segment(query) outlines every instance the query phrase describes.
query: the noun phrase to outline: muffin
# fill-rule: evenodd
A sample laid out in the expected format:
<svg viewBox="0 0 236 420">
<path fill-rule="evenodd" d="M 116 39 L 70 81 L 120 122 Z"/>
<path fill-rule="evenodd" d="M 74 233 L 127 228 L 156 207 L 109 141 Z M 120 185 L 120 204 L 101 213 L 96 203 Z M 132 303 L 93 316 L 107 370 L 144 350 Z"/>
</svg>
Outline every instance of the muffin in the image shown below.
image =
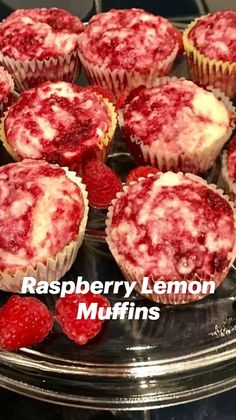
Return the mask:
<svg viewBox="0 0 236 420">
<path fill-rule="evenodd" d="M 44 280 L 50 282 L 59 279 L 69 270 L 75 259 L 83 238 L 87 220 L 88 206 L 85 189 L 80 179 L 66 168 L 61 168 L 57 165 L 52 165 L 44 161 L 27 159 L 21 162 L 8 164 L 0 168 L 0 251 L 0 289 L 15 292 L 20 291 L 24 276 L 33 276 L 37 281 Z"/>
<path fill-rule="evenodd" d="M 144 11 L 140 9 L 131 9 L 127 10 L 111 10 L 105 13 L 101 13 L 93 17 L 90 21 L 84 32 L 79 36 L 79 53 L 82 64 L 85 70 L 90 83 L 101 85 L 111 90 L 114 94 L 116 98 L 121 94 L 143 84 L 150 86 L 157 77 L 165 75 L 169 73 L 176 57 L 181 48 L 182 36 L 180 32 L 169 22 L 163 18 Z"/>
<path fill-rule="evenodd" d="M 13 99 L 14 85 L 13 79 L 12 78 L 8 72 L 3 68 L 5 67 L 0 66 L 0 116 L 2 116 L 3 111 L 10 105 Z"/>
<path fill-rule="evenodd" d="M 196 175 L 170 172 L 160 173 L 144 178 L 140 178 L 138 182 L 131 183 L 125 187 L 124 191 L 118 194 L 109 210 L 107 222 L 107 240 L 110 250 L 127 280 L 136 282 L 136 289 L 139 293 L 142 289 L 143 277 L 149 277 L 148 286 L 152 291 L 156 281 L 162 281 L 166 283 L 173 281 L 200 282 L 213 280 L 216 287 L 223 281 L 236 256 L 236 220 L 233 206 L 214 185 L 209 185 L 201 178 Z M 170 294 L 166 293 L 160 294 L 154 292 L 146 295 L 149 299 L 166 304 L 181 304 L 200 299 L 206 295 L 201 293 L 195 294 L 186 293 Z"/>
<path fill-rule="evenodd" d="M 113 105 L 106 99 L 90 88 L 81 87 L 65 82 L 49 82 L 49 81 L 22 92 L 18 99 L 8 110 L 2 122 L 2 139 L 5 147 L 15 160 L 20 160 L 25 158 L 44 159 L 52 163 L 57 163 L 61 166 L 66 166 L 81 173 L 82 164 L 88 159 L 95 157 L 101 160 L 105 159 L 116 125 L 116 114 Z"/>
<path fill-rule="evenodd" d="M 64 10 L 55 8 L 47 9 L 20 9 L 14 12 L 5 20 L 0 25 L 0 63 L 7 69 L 14 79 L 17 89 L 21 91 L 47 80 L 55 81 L 62 80 L 73 82 L 79 73 L 80 65 L 78 54 L 78 43 L 79 35 L 83 30 L 83 25 L 79 18 L 71 15 L 70 13 Z"/>
<path fill-rule="evenodd" d="M 183 35 L 183 40 L 188 62 L 189 71 L 192 79 L 197 83 L 205 86 L 210 85 L 218 88 L 231 98 L 235 98 L 236 94 L 236 11 L 225 10 L 227 11 L 219 11 L 197 19 L 188 26 Z"/>
<path fill-rule="evenodd" d="M 123 129 L 124 136 L 135 162 L 140 165 L 149 164 L 164 172 L 169 170 L 196 173 L 203 173 L 212 166 L 223 146 L 231 135 L 235 117 L 233 107 L 229 100 L 218 92 L 214 93 L 199 87 L 192 82 L 184 79 L 168 78 L 160 78 L 155 87 L 150 88 L 140 87 L 130 93 L 120 113 L 120 124 Z M 219 95 L 219 100 L 215 95 Z"/>
</svg>

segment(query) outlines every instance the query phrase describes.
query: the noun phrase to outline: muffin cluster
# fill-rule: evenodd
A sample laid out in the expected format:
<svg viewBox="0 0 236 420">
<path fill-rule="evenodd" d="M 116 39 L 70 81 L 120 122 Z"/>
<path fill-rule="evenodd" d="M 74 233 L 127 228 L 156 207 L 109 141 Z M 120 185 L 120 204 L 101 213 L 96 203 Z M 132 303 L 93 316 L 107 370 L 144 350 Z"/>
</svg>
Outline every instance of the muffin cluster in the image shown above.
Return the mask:
<svg viewBox="0 0 236 420">
<path fill-rule="evenodd" d="M 2 144 L 16 162 L 0 167 L 0 289 L 19 292 L 23 277 L 27 275 L 50 282 L 63 276 L 74 262 L 85 233 L 89 205 L 98 209 L 108 208 L 106 233 L 108 246 L 125 277 L 130 281 L 135 281 L 137 292 L 141 291 L 143 278 L 148 276 L 150 287 L 157 281 L 213 281 L 217 287 L 225 278 L 236 256 L 236 139 L 228 144 L 234 130 L 236 113 L 233 103 L 236 93 L 236 11 L 217 12 L 196 20 L 182 33 L 166 19 L 140 9 L 114 10 L 96 15 L 85 25 L 75 16 L 64 10 L 49 8 L 16 11 L 0 24 L 0 108 L 2 114 L 0 132 Z M 133 160 L 135 168 L 124 183 L 106 164 L 118 124 L 123 141 Z M 166 304 L 181 304 L 204 298 L 201 294 L 158 295 L 154 293 L 148 296 L 152 300 Z M 202 177 L 214 166 L 226 145 L 222 155 L 222 177 L 227 195 L 215 185 L 206 183 Z M 169 76 L 176 60 L 185 51 L 191 80 Z M 90 85 L 85 87 L 74 84 L 82 65 Z"/>
</svg>

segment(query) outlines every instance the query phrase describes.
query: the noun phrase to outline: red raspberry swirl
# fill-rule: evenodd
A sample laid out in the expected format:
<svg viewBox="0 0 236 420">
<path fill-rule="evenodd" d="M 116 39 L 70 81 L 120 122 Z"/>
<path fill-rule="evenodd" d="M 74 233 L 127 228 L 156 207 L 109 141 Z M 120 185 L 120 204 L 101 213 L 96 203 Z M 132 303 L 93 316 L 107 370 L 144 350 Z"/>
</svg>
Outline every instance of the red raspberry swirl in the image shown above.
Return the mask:
<svg viewBox="0 0 236 420">
<path fill-rule="evenodd" d="M 196 48 L 203 54 L 210 59 L 213 59 L 227 61 L 231 63 L 236 62 L 236 11 L 220 11 L 207 16 L 199 20 L 193 27 L 189 33 L 188 37 Z"/>
<path fill-rule="evenodd" d="M 80 225 L 84 212 L 84 201 L 80 188 L 66 177 L 65 171 L 56 165 L 51 165 L 46 162 L 27 159 L 18 163 L 9 164 L 0 168 L 0 270 L 23 268 L 29 265 L 35 266 L 39 262 L 46 262 L 48 258 L 54 256 L 73 240 L 77 237 Z"/>
<path fill-rule="evenodd" d="M 126 10 L 111 10 L 106 13 L 102 13 L 97 15 L 92 18 L 84 32 L 80 35 L 79 48 L 85 58 L 90 62 L 111 69 L 124 69 L 128 71 L 138 71 L 143 73 L 148 72 L 153 65 L 164 60 L 176 49 L 177 56 L 179 45 L 176 34 L 176 30 L 172 24 L 162 17 L 148 13 L 141 9 L 128 9 Z"/>
<path fill-rule="evenodd" d="M 64 10 L 55 8 L 47 9 L 20 9 L 12 13 L 0 26 L 0 50 L 2 54 L 16 60 L 22 60 L 45 59 L 51 57 L 57 58 L 69 54 L 78 49 L 78 34 L 83 31 L 83 25 L 79 18 L 72 15 L 68 12 Z"/>
<path fill-rule="evenodd" d="M 19 158 L 23 158 L 44 159 L 50 162 L 68 166 L 73 162 L 80 160 L 80 158 L 94 149 L 99 148 L 104 137 L 110 127 L 111 123 L 107 108 L 101 96 L 89 89 L 80 87 L 66 82 L 46 82 L 22 93 L 19 98 L 11 107 L 5 121 L 4 126 L 7 139 L 8 142 Z"/>
<path fill-rule="evenodd" d="M 127 101 L 124 107 L 124 128 L 127 135 L 141 140 L 144 144 L 149 146 L 154 153 L 168 148 L 169 153 L 178 153 L 196 149 L 212 143 L 225 135 L 230 126 L 230 116 L 224 104 L 216 98 L 213 94 L 199 87 L 190 81 L 182 79 L 169 79 L 165 84 L 152 88 L 140 89 L 134 97 L 130 95 L 131 99 Z"/>
<path fill-rule="evenodd" d="M 114 202 L 111 223 L 108 229 L 108 242 L 111 250 L 116 258 L 119 265 L 128 268 L 129 272 L 140 273 L 139 281 L 142 281 L 143 276 L 152 276 L 154 281 L 161 280 L 167 281 L 197 278 L 201 280 L 208 280 L 209 276 L 213 275 L 213 280 L 217 282 L 222 272 L 229 265 L 230 255 L 235 245 L 235 231 L 233 210 L 227 201 L 216 192 L 211 189 L 196 176 L 193 181 L 190 175 L 176 174 L 169 172 L 164 174 L 159 173 L 134 184 L 130 184 L 125 192 Z"/>
</svg>

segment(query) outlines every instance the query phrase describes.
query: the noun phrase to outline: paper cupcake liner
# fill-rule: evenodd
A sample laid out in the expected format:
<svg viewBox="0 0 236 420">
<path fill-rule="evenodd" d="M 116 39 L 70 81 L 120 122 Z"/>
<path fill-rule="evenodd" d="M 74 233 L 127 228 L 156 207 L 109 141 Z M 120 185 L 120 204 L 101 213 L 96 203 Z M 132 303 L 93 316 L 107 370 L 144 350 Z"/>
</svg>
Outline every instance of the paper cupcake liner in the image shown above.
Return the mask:
<svg viewBox="0 0 236 420">
<path fill-rule="evenodd" d="M 83 67 L 86 73 L 87 78 L 90 84 L 94 84 L 99 85 L 112 91 L 117 100 L 121 94 L 122 95 L 141 85 L 144 85 L 148 87 L 152 86 L 156 78 L 162 76 L 167 75 L 171 71 L 173 64 L 178 52 L 178 45 L 176 45 L 174 49 L 170 55 L 164 60 L 154 64 L 153 68 L 150 68 L 149 72 L 143 73 L 134 71 L 130 72 L 123 70 L 110 70 L 104 66 L 101 66 L 91 63 L 87 60 L 85 58 L 81 52 L 79 52 L 79 56 Z"/>
<path fill-rule="evenodd" d="M 81 179 L 74 172 L 70 172 L 68 168 L 63 168 L 68 179 L 79 186 L 83 197 L 84 207 L 84 214 L 80 224 L 78 233 L 75 239 L 67 245 L 53 257 L 51 257 L 45 262 L 40 262 L 34 267 L 30 265 L 24 269 L 18 269 L 14 271 L 7 269 L 0 272 L 0 289 L 6 291 L 20 293 L 24 276 L 33 276 L 38 282 L 43 280 L 48 282 L 48 283 L 59 280 L 70 269 L 76 258 L 79 249 L 83 241 L 88 215 L 88 206 L 87 193 L 84 185 Z"/>
<path fill-rule="evenodd" d="M 130 183 L 124 187 L 123 191 L 118 193 L 108 209 L 106 224 L 106 238 L 110 251 L 124 276 L 129 282 L 136 282 L 136 291 L 141 294 L 142 283 L 145 276 L 143 268 L 141 267 L 134 269 L 119 252 L 116 246 L 114 246 L 110 233 L 111 225 L 112 224 L 113 210 L 115 204 L 119 198 L 126 194 L 129 189 L 129 186 L 145 179 L 146 178 L 139 178 L 138 180 Z M 196 294 L 196 295 L 188 293 L 184 294 L 154 294 L 143 294 L 146 298 L 155 302 L 163 304 L 170 304 L 172 305 L 185 304 L 199 300 L 207 296 L 206 294 Z M 214 274 L 210 273 L 204 273 L 204 280 L 207 281 L 213 280 L 217 288 L 222 283 L 236 258 L 236 239 L 232 251 L 228 255 L 229 264 L 222 272 L 220 275 L 216 271 Z M 188 173 L 187 176 L 191 179 L 203 184 L 207 185 L 207 187 L 217 193 L 228 202 L 233 211 L 235 231 L 236 233 L 236 209 L 233 202 L 229 200 L 229 196 L 225 195 L 223 190 L 218 188 L 215 184 L 207 184 L 207 182 L 198 176 Z M 155 281 L 153 277 L 149 276 L 148 288 L 152 289 Z M 191 280 L 198 280 L 203 281 L 203 277 L 199 278 L 196 273 Z M 152 177 L 156 175 L 151 174 L 147 176 Z M 185 278 L 180 279 L 185 281 Z M 156 280 L 161 280 L 161 278 Z"/>
<path fill-rule="evenodd" d="M 205 86 L 211 85 L 219 89 L 232 99 L 236 97 L 236 62 L 231 63 L 220 60 L 211 59 L 207 58 L 204 54 L 200 53 L 198 49 L 194 46 L 188 36 L 190 32 L 197 22 L 206 16 L 195 19 L 188 27 L 187 27 L 183 34 L 183 42 L 187 58 L 188 66 L 191 77 L 195 83 Z"/>
<path fill-rule="evenodd" d="M 107 106 L 107 107 L 111 122 L 111 125 L 102 142 L 100 155 L 99 158 L 101 161 L 105 162 L 107 158 L 110 149 L 114 138 L 117 127 L 118 122 L 118 118 L 116 110 L 114 104 L 105 98 L 103 98 L 104 101 Z"/>
<path fill-rule="evenodd" d="M 103 138 L 102 137 L 99 145 L 93 153 L 93 157 L 95 157 L 100 160 L 105 161 L 109 151 L 114 135 L 117 125 L 117 114 L 114 106 L 107 98 L 102 98 L 107 108 L 109 117 L 110 117 L 111 124 L 109 129 Z M 0 140 L 2 141 L 3 145 L 7 151 L 15 161 L 20 161 L 24 158 L 20 156 L 17 150 L 14 150 L 8 141 L 6 135 L 4 127 L 4 122 L 7 115 L 9 111 L 9 107 L 4 113 L 1 119 L 0 126 Z M 70 166 L 69 170 L 76 170 L 77 174 L 82 174 L 82 169 L 84 161 L 83 156 L 78 162 L 78 160 Z M 30 156 L 27 157 L 31 158 Z"/>
<path fill-rule="evenodd" d="M 59 81 L 61 80 L 69 82 L 74 82 L 81 69 L 81 65 L 77 51 L 65 56 L 57 58 L 52 58 L 41 60 L 36 59 L 34 60 L 15 60 L 0 53 L 0 63 L 10 73 L 14 80 L 17 91 L 22 91 L 30 88 L 38 84 L 48 80 L 53 81 Z"/>
<path fill-rule="evenodd" d="M 230 126 L 225 135 L 220 138 L 212 144 L 204 148 L 204 150 L 197 150 L 189 152 L 187 149 L 182 153 L 174 153 L 168 150 L 163 151 L 159 150 L 152 150 L 149 145 L 144 145 L 141 139 L 133 136 L 129 137 L 124 133 L 125 140 L 132 156 L 136 164 L 141 165 L 151 165 L 158 168 L 161 171 L 165 172 L 169 170 L 176 172 L 178 171 L 189 172 L 197 174 L 205 173 L 214 163 L 224 145 L 230 138 L 235 127 L 234 118 L 235 120 L 236 113 L 235 109 L 231 101 L 219 90 L 212 87 L 207 87 L 207 90 L 211 91 L 216 97 L 218 99 L 222 101 L 227 109 L 231 117 Z M 164 77 L 156 80 L 154 84 L 155 87 L 166 83 L 172 80 L 176 80 L 179 78 L 173 77 Z M 124 132 L 124 125 L 122 109 L 119 114 L 119 123 Z M 180 79 L 184 80 L 186 79 L 182 78 Z"/>
</svg>

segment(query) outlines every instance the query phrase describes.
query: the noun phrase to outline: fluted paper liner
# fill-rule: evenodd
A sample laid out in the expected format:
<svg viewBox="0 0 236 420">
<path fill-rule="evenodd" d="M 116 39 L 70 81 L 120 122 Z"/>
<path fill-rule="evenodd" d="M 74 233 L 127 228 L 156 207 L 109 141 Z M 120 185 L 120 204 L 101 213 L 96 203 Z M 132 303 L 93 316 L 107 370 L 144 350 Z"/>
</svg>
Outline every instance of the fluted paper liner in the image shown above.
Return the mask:
<svg viewBox="0 0 236 420">
<path fill-rule="evenodd" d="M 107 108 L 108 113 L 111 123 L 109 128 L 107 132 L 101 140 L 98 148 L 96 157 L 100 160 L 105 161 L 112 141 L 114 136 L 115 131 L 117 126 L 117 114 L 114 106 L 107 98 L 102 98 Z M 5 148 L 15 161 L 20 161 L 23 159 L 18 151 L 13 149 L 9 143 L 7 139 L 4 127 L 4 122 L 6 118 L 9 111 L 9 107 L 5 112 L 1 120 L 0 125 L 0 138 Z M 82 172 L 82 162 L 76 162 L 76 172 Z M 26 157 L 31 158 L 31 155 Z M 72 170 L 75 168 L 69 168 Z"/>
<path fill-rule="evenodd" d="M 236 62 L 231 62 L 213 59 L 210 59 L 198 50 L 193 44 L 189 38 L 189 34 L 192 29 L 201 19 L 205 18 L 210 15 L 208 15 L 196 19 L 186 28 L 183 34 L 183 42 L 187 58 L 189 71 L 193 81 L 204 86 L 211 85 L 218 88 L 228 96 L 233 99 L 236 95 Z"/>
<path fill-rule="evenodd" d="M 78 54 L 78 50 L 71 53 L 57 58 L 26 60 L 15 60 L 1 53 L 0 54 L 0 63 L 11 75 L 15 81 L 15 85 L 18 91 L 22 91 L 42 82 L 47 80 L 54 81 L 61 81 L 74 82 L 78 75 L 81 69 L 81 65 Z"/>
<path fill-rule="evenodd" d="M 123 69 L 115 70 L 111 70 L 105 66 L 97 65 L 90 62 L 84 57 L 81 51 L 79 51 L 80 60 L 85 71 L 90 84 L 96 84 L 108 89 L 112 92 L 117 100 L 121 94 L 127 93 L 133 89 L 141 85 L 144 85 L 148 87 L 152 86 L 156 78 L 167 74 L 170 72 L 178 52 L 178 46 L 177 43 L 172 52 L 165 60 L 153 63 L 153 67 L 151 67 L 148 73 L 143 73 L 135 71 L 128 72 L 128 71 Z"/>
<path fill-rule="evenodd" d="M 135 271 L 133 268 L 119 252 L 116 246 L 114 245 L 110 235 L 113 213 L 113 208 L 116 202 L 129 191 L 129 186 L 143 181 L 146 178 L 140 178 L 136 181 L 133 181 L 124 187 L 122 192 L 117 193 L 116 197 L 112 202 L 109 208 L 106 223 L 106 233 L 107 237 L 106 239 L 110 250 L 113 256 L 126 279 L 131 282 L 136 282 L 136 291 L 141 293 L 142 282 L 145 275 L 143 268 L 137 268 Z M 188 173 L 184 176 L 194 181 L 196 181 L 205 185 L 211 190 L 219 194 L 222 198 L 228 202 L 233 211 L 235 231 L 235 241 L 233 249 L 228 255 L 228 266 L 224 269 L 220 276 L 216 271 L 216 275 L 220 277 L 215 282 L 214 274 L 206 273 L 204 280 L 207 281 L 214 281 L 217 288 L 226 276 L 231 266 L 236 258 L 236 210 L 234 204 L 230 201 L 228 196 L 224 194 L 223 190 L 219 189 L 215 184 L 207 184 L 207 182 L 198 176 Z M 207 295 L 199 294 L 192 294 L 188 293 L 184 294 L 181 293 L 177 294 L 154 294 L 143 295 L 147 298 L 155 302 L 163 304 L 170 304 L 174 305 L 181 304 L 186 304 L 203 298 Z M 155 279 L 149 276 L 148 288 L 153 289 L 153 283 Z M 191 280 L 192 281 L 200 280 L 201 282 L 204 281 L 195 274 Z M 148 177 L 156 177 L 152 174 L 149 174 Z M 181 280 L 185 280 L 184 276 Z M 179 174 L 183 175 L 180 171 Z M 190 280 L 185 279 L 189 282 Z"/>
<path fill-rule="evenodd" d="M 108 113 L 111 123 L 109 130 L 107 132 L 101 142 L 100 148 L 101 154 L 101 155 L 97 157 L 101 159 L 99 160 L 105 161 L 112 141 L 114 136 L 115 131 L 117 127 L 117 114 L 115 108 L 115 107 L 108 99 L 104 98 L 102 98 L 107 108 Z"/>
<path fill-rule="evenodd" d="M 167 149 L 164 151 L 159 150 L 155 152 L 151 151 L 149 146 L 144 144 L 141 139 L 133 136 L 128 138 L 125 136 L 128 147 L 136 163 L 140 165 L 148 164 L 158 168 L 159 170 L 164 172 L 170 170 L 175 172 L 180 171 L 198 174 L 206 172 L 214 163 L 224 145 L 230 138 L 235 127 L 234 119 L 236 118 L 236 114 L 235 109 L 231 101 L 219 90 L 210 86 L 205 90 L 208 90 L 214 94 L 216 98 L 222 101 L 229 113 L 231 118 L 230 126 L 225 135 L 219 138 L 213 143 L 200 150 L 191 151 L 185 150 L 184 153 L 173 153 Z M 155 87 L 165 84 L 172 80 L 187 80 L 183 78 L 178 79 L 177 77 L 165 77 L 156 79 L 154 86 Z M 124 125 L 122 109 L 119 114 L 119 122 L 122 129 Z"/>
<path fill-rule="evenodd" d="M 75 239 L 68 244 L 53 257 L 48 258 L 47 262 L 38 262 L 36 266 L 34 267 L 30 265 L 24 269 L 19 268 L 15 271 L 7 269 L 0 271 L 0 289 L 5 291 L 16 292 L 21 292 L 23 277 L 33 276 L 38 282 L 43 280 L 49 283 L 58 280 L 65 275 L 66 272 L 70 269 L 76 258 L 79 249 L 83 241 L 88 215 L 88 206 L 87 193 L 84 185 L 80 177 L 76 176 L 76 172 L 71 172 L 67 167 L 63 168 L 68 179 L 79 187 L 82 194 L 84 206 L 84 213 L 80 224 L 78 233 Z"/>
</svg>

